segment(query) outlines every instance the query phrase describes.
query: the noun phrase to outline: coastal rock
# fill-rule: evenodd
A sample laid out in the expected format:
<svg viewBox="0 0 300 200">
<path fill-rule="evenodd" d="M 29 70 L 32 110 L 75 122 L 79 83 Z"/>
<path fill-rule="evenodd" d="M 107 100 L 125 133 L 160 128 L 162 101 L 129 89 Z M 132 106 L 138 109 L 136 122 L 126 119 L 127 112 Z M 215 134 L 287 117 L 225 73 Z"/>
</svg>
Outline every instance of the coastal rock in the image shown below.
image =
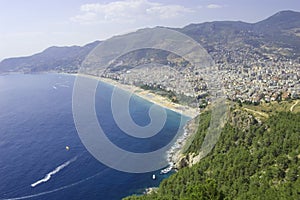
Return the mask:
<svg viewBox="0 0 300 200">
<path fill-rule="evenodd" d="M 196 163 L 196 159 L 195 161 L 194 157 L 198 156 L 194 154 L 194 153 L 186 155 L 184 152 L 188 147 L 194 136 L 197 130 L 199 122 L 199 117 L 197 116 L 189 121 L 185 126 L 184 129 L 184 133 L 182 137 L 180 137 L 171 149 L 168 154 L 168 161 L 173 164 L 175 169 L 180 169 L 184 167 L 189 167 Z"/>
<path fill-rule="evenodd" d="M 201 151 L 199 154 L 191 153 L 190 153 L 186 155 L 182 155 L 178 161 L 175 165 L 176 169 L 180 169 L 186 167 L 190 167 L 194 165 L 200 161 L 201 157 Z"/>
<path fill-rule="evenodd" d="M 158 189 L 158 187 L 149 187 L 151 188 L 146 188 L 144 194 L 148 194 L 155 193 Z"/>
<path fill-rule="evenodd" d="M 184 156 L 175 164 L 177 165 L 175 165 L 177 169 L 179 169 L 189 166 L 189 163 L 188 156 Z"/>
</svg>

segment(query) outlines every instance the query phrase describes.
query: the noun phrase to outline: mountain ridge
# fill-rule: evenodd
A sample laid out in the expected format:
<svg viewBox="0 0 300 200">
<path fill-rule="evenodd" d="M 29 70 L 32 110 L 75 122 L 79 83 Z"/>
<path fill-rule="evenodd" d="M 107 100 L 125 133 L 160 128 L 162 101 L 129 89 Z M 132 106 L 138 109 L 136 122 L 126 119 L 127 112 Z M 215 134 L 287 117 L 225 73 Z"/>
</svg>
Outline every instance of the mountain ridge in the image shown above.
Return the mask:
<svg viewBox="0 0 300 200">
<path fill-rule="evenodd" d="M 171 29 L 179 31 L 191 37 L 200 43 L 209 53 L 215 50 L 217 46 L 220 49 L 228 49 L 249 48 L 262 54 L 266 54 L 265 46 L 269 49 L 275 48 L 284 50 L 284 53 L 279 52 L 278 55 L 294 59 L 300 56 L 300 12 L 287 10 L 285 11 L 281 11 L 265 19 L 255 23 L 250 23 L 239 21 L 218 21 L 190 24 L 181 28 L 169 28 Z M 15 72 L 22 72 L 27 73 L 48 71 L 67 72 L 76 72 L 85 58 L 93 48 L 95 48 L 100 42 L 96 41 L 81 47 L 77 46 L 65 47 L 50 47 L 39 53 L 29 56 L 4 59 L 0 64 L 0 73 Z M 214 53 L 218 54 L 219 52 Z"/>
<path fill-rule="evenodd" d="M 100 43 L 100 41 L 95 41 L 82 46 L 75 46 L 77 45 L 69 46 L 61 46 L 63 47 L 56 46 L 52 46 L 46 49 L 39 53 L 29 56 L 9 58 L 4 60 L 0 62 L 0 72 L 12 72 L 10 71 L 17 72 L 22 72 L 26 73 L 35 72 L 49 71 L 54 70 L 54 71 L 63 72 L 67 67 L 67 72 L 76 72 L 76 71 L 88 53 Z"/>
</svg>

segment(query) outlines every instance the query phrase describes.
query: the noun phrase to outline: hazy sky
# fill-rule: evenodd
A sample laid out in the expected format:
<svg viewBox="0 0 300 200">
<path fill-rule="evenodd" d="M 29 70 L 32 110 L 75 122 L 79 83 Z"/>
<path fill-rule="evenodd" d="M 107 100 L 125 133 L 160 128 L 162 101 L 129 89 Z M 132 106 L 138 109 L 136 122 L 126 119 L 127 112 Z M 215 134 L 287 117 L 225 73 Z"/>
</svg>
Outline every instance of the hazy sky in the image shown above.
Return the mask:
<svg viewBox="0 0 300 200">
<path fill-rule="evenodd" d="M 102 40 L 118 34 L 124 33 L 145 27 L 162 26 L 181 27 L 191 23 L 198 23 L 207 21 L 222 20 L 240 20 L 248 22 L 256 22 L 265 18 L 281 10 L 288 10 L 300 11 L 300 5 L 299 0 L 115 0 L 51 0 L 47 1 L 41 0 L 0 0 L 0 22 L 1 26 L 0 33 L 0 60 L 9 57 L 28 55 L 41 51 L 50 46 L 81 45 L 97 40 Z"/>
</svg>

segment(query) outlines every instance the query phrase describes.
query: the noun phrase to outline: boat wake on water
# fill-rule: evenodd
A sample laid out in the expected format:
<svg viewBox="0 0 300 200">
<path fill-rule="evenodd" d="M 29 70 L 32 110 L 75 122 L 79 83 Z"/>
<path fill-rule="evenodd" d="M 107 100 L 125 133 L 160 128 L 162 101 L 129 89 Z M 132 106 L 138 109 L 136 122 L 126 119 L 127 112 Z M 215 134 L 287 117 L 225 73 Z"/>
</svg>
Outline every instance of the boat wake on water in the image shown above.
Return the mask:
<svg viewBox="0 0 300 200">
<path fill-rule="evenodd" d="M 69 165 L 73 162 L 76 161 L 77 157 L 75 157 L 70 160 L 57 167 L 52 171 L 47 174 L 46 175 L 44 178 L 39 180 L 34 183 L 31 184 L 31 187 L 35 187 L 50 180 L 53 175 L 54 175 Z"/>
<path fill-rule="evenodd" d="M 10 198 L 0 199 L 1 200 L 22 200 L 27 199 L 34 198 L 49 194 L 56 192 L 61 191 L 65 189 L 70 188 L 77 185 L 81 184 L 98 176 L 102 174 L 110 168 L 107 168 L 106 170 L 99 172 L 91 176 L 81 180 L 65 186 L 51 190 L 35 194 L 24 196 Z"/>
</svg>

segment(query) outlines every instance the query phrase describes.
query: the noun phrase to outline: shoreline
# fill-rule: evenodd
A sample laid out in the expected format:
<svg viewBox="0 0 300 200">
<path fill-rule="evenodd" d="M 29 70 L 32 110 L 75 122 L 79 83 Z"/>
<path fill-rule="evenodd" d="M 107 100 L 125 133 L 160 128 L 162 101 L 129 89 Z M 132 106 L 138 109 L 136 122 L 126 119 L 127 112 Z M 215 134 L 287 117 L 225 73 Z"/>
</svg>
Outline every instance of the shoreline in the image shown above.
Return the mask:
<svg viewBox="0 0 300 200">
<path fill-rule="evenodd" d="M 145 90 L 136 86 L 119 83 L 120 82 L 107 78 L 99 77 L 94 75 L 90 75 L 77 73 L 55 72 L 50 71 L 50 72 L 25 73 L 16 73 L 17 74 L 49 74 L 49 73 L 66 75 L 75 76 L 75 77 L 80 76 L 94 79 L 105 83 L 119 88 L 123 90 L 134 94 L 150 102 L 170 110 L 190 118 L 192 119 L 199 115 L 200 111 L 200 109 L 198 108 L 194 108 L 176 103 L 171 102 L 168 98 L 159 95 L 154 93 L 149 90 Z M 1 74 L 1 75 L 5 75 L 14 74 L 14 73 L 9 73 L 5 74 Z"/>
<path fill-rule="evenodd" d="M 108 84 L 119 88 L 123 90 L 134 94 L 150 102 L 175 112 L 190 118 L 192 119 L 196 117 L 199 113 L 199 109 L 171 102 L 168 98 L 158 95 L 150 91 L 146 90 L 143 89 L 136 86 L 132 85 L 123 84 L 111 79 L 96 76 L 92 75 L 80 74 L 74 74 L 72 75 L 85 77 L 95 79 L 97 80 Z"/>
<path fill-rule="evenodd" d="M 136 86 L 123 84 L 120 83 L 111 79 L 90 75 L 81 74 L 77 73 L 53 72 L 44 72 L 42 73 L 27 73 L 30 74 L 53 74 L 73 76 L 75 77 L 75 79 L 79 76 L 89 78 L 100 81 L 107 84 L 117 87 L 123 90 L 134 94 L 148 101 L 185 116 L 190 118 L 183 127 L 182 133 L 180 135 L 172 145 L 169 150 L 165 152 L 165 159 L 170 164 L 160 171 L 165 170 L 165 173 L 160 173 L 161 175 L 166 174 L 173 172 L 177 172 L 178 168 L 178 164 L 183 156 L 183 151 L 189 139 L 196 132 L 189 127 L 193 124 L 195 119 L 200 113 L 200 109 L 190 107 L 178 104 L 171 102 L 168 98 L 155 94 L 148 90 L 144 90 Z M 144 189 L 143 194 L 151 193 L 156 191 L 158 187 L 148 187 Z M 25 73 L 15 73 L 18 74 L 27 74 Z"/>
<path fill-rule="evenodd" d="M 200 114 L 200 109 L 190 107 L 178 104 L 171 102 L 168 98 L 155 94 L 150 91 L 142 89 L 136 86 L 123 84 L 111 79 L 90 75 L 76 73 L 56 72 L 45 72 L 41 73 L 28 73 L 31 74 L 47 74 L 51 73 L 65 75 L 76 76 L 74 77 L 81 76 L 94 79 L 105 83 L 119 88 L 126 91 L 134 94 L 148 101 L 180 114 L 190 118 L 184 126 L 183 128 L 183 132 L 177 139 L 174 143 L 166 153 L 166 159 L 169 164 L 165 169 L 170 167 L 170 170 L 167 170 L 168 172 L 177 168 L 177 165 L 180 160 L 182 156 L 182 151 L 189 138 L 194 134 L 195 130 L 191 129 L 190 126 L 194 123 L 194 119 Z M 15 74 L 20 74 L 19 72 Z"/>
<path fill-rule="evenodd" d="M 196 117 L 200 114 L 200 109 L 193 108 L 171 102 L 168 98 L 155 94 L 150 91 L 142 89 L 136 86 L 123 84 L 111 79 L 91 75 L 81 74 L 72 74 L 74 75 L 81 76 L 89 78 L 92 78 L 97 80 L 119 88 L 126 91 L 134 94 L 148 101 L 180 114 L 190 118 L 184 126 L 182 134 L 178 138 L 166 153 L 166 159 L 169 164 L 167 167 L 161 170 L 161 174 L 166 174 L 173 170 L 178 169 L 179 162 L 183 155 L 183 149 L 187 143 L 187 141 L 195 132 L 194 128 L 190 127 L 194 126 Z"/>
<path fill-rule="evenodd" d="M 188 143 L 189 139 L 193 137 L 196 132 L 198 125 L 197 127 L 198 122 L 197 117 L 194 118 L 189 120 L 184 126 L 182 135 L 178 137 L 178 138 L 172 146 L 167 152 L 167 160 L 172 168 L 170 171 L 173 170 L 177 170 L 181 168 L 181 163 L 180 163 L 182 158 L 185 157 L 184 152 L 185 148 Z"/>
<path fill-rule="evenodd" d="M 180 114 L 186 116 L 190 118 L 184 126 L 183 128 L 183 132 L 177 139 L 167 152 L 165 153 L 166 159 L 169 165 L 160 171 L 161 175 L 170 173 L 171 171 L 175 171 L 175 172 L 179 169 L 180 161 L 183 155 L 183 150 L 189 138 L 195 134 L 195 129 L 191 128 L 195 123 L 196 117 L 200 114 L 200 109 L 193 108 L 186 106 L 174 103 L 165 97 L 155 94 L 150 91 L 142 89 L 136 86 L 123 84 L 111 79 L 91 75 L 81 74 L 72 74 L 76 76 L 81 76 L 94 79 L 108 84 L 119 88 L 126 91 L 134 94 L 148 101 Z M 143 194 L 148 194 L 154 192 L 159 188 L 156 187 L 149 187 L 145 188 Z"/>
</svg>

